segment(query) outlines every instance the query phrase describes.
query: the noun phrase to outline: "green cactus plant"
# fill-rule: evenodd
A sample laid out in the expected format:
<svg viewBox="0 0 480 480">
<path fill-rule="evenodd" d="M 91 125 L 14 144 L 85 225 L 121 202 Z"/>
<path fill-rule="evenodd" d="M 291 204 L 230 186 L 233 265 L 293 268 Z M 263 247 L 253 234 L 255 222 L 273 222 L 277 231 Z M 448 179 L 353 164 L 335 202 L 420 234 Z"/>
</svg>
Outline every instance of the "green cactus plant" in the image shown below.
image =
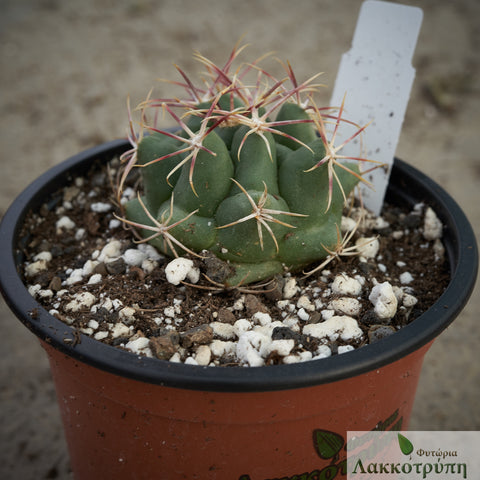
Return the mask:
<svg viewBox="0 0 480 480">
<path fill-rule="evenodd" d="M 254 62 L 242 65 L 232 73 L 232 65 L 242 49 L 235 47 L 222 69 L 199 54 L 195 56 L 207 67 L 208 81 L 206 87 L 199 88 L 177 67 L 185 82 L 174 82 L 184 87 L 188 94 L 186 99 L 148 99 L 139 106 L 141 113 L 141 134 L 135 134 L 130 108 L 129 115 L 131 149 L 122 156 L 125 166 L 118 190 L 120 196 L 127 177 L 134 167 L 140 167 L 143 188 L 141 193 L 124 205 L 124 222 L 136 228 L 143 239 L 168 256 L 178 256 L 186 253 L 203 256 L 206 250 L 230 266 L 221 282 L 226 286 L 243 285 L 268 278 L 287 269 L 294 271 L 326 258 L 339 242 L 338 232 L 345 201 L 358 182 L 365 181 L 359 168 L 364 158 L 341 157 L 339 153 L 345 142 L 337 148 L 334 143 L 337 132 L 343 122 L 343 104 L 336 109 L 317 107 L 312 96 L 319 86 L 313 83 L 317 75 L 299 84 L 289 64 L 283 65 L 287 73 L 285 79 L 277 80 Z M 162 130 L 146 123 L 146 110 L 161 109 L 169 113 L 178 126 L 177 130 Z M 247 74 L 255 74 L 255 80 L 250 86 L 245 79 Z M 365 127 L 359 127 L 347 142 L 360 135 Z M 331 124 L 333 132 L 328 140 L 326 124 Z"/>
</svg>

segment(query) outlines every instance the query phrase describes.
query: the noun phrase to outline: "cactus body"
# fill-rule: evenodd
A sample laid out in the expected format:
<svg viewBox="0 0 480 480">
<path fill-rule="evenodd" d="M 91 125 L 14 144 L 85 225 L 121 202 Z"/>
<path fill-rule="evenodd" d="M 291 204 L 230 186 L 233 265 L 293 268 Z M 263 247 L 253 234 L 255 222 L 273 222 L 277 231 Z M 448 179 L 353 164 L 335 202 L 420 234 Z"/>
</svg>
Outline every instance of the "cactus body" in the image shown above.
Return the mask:
<svg viewBox="0 0 480 480">
<path fill-rule="evenodd" d="M 136 147 L 137 165 L 142 165 L 143 197 L 129 201 L 125 207 L 126 219 L 132 224 L 141 225 L 140 234 L 165 254 L 171 256 L 182 254 L 182 249 L 200 254 L 204 249 L 230 264 L 232 274 L 223 283 L 230 286 L 262 280 L 288 269 L 296 270 L 325 258 L 338 242 L 338 234 L 345 197 L 352 191 L 359 179 L 357 162 L 342 166 L 328 158 L 328 146 L 323 135 L 316 134 L 320 123 L 312 120 L 312 109 L 306 109 L 288 95 L 279 103 L 283 91 L 277 90 L 274 98 L 279 104 L 275 120 L 271 121 L 267 101 L 251 102 L 233 79 L 218 95 L 212 89 L 211 100 L 188 104 L 185 123 L 177 117 L 182 131 L 174 136 L 160 130 L 142 138 Z M 173 244 L 165 240 L 169 234 L 179 242 Z M 219 75 L 213 84 L 218 89 Z M 156 227 L 159 234 L 151 238 Z"/>
</svg>

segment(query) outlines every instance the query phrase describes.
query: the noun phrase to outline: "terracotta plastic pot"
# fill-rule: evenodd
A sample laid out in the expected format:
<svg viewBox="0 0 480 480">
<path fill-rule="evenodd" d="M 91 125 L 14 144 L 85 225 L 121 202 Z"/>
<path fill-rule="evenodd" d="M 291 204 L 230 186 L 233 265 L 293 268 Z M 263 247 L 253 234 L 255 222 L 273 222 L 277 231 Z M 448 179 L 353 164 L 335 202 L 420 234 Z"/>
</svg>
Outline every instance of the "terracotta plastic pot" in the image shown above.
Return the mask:
<svg viewBox="0 0 480 480">
<path fill-rule="evenodd" d="M 5 299 L 16 316 L 38 336 L 49 357 L 76 479 L 219 479 L 223 480 L 308 479 L 333 479 L 345 474 L 345 440 L 347 430 L 403 429 L 407 427 L 424 356 L 436 336 L 452 322 L 468 300 L 476 280 L 478 257 L 475 238 L 468 220 L 453 199 L 437 184 L 406 163 L 396 160 L 388 193 L 389 202 L 410 206 L 419 202 L 429 203 L 445 225 L 444 242 L 451 272 L 451 281 L 445 292 L 427 312 L 394 335 L 349 353 L 299 364 L 248 368 L 241 367 L 221 368 L 177 364 L 138 356 L 103 344 L 83 335 L 78 340 L 70 328 L 47 313 L 28 293 L 17 272 L 17 266 L 21 261 L 20 229 L 27 210 L 38 208 L 57 189 L 78 174 L 86 171 L 94 160 L 106 160 L 126 150 L 128 143 L 118 140 L 86 151 L 53 168 L 28 187 L 16 200 L 6 214 L 0 227 L 0 285 Z"/>
</svg>

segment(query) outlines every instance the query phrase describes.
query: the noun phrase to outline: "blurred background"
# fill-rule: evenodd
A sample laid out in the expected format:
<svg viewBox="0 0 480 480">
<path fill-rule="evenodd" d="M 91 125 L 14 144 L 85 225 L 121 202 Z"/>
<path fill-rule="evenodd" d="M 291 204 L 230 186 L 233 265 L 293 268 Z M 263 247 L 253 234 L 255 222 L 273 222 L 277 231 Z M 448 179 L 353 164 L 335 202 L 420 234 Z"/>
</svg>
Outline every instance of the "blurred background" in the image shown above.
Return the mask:
<svg viewBox="0 0 480 480">
<path fill-rule="evenodd" d="M 221 64 L 242 35 L 249 45 L 245 59 L 252 59 L 272 50 L 283 60 L 289 60 L 301 81 L 320 71 L 325 72 L 321 81 L 327 84 L 322 101 L 328 103 L 342 53 L 349 49 L 361 2 L 357 0 L 244 0 L 237 2 L 226 0 L 0 0 L 0 155 L 1 161 L 0 216 L 23 188 L 45 170 L 80 151 L 109 140 L 126 136 L 126 95 L 134 105 L 144 99 L 152 86 L 158 95 L 170 96 L 170 85 L 156 81 L 158 77 L 179 79 L 174 63 L 193 74 L 203 69 L 192 57 L 194 49 Z M 478 235 L 480 227 L 480 149 L 479 30 L 480 4 L 477 0 L 408 0 L 393 3 L 422 6 L 424 19 L 413 63 L 417 74 L 396 156 L 410 162 L 440 183 L 466 211 Z M 0 300 L 1 353 L 0 360 L 0 479 L 70 479 L 68 459 L 46 357 L 33 336 L 11 316 L 4 302 Z M 480 430 L 480 382 L 478 310 L 480 306 L 478 288 L 460 317 L 436 342 L 427 355 L 410 426 L 412 430 Z"/>
</svg>

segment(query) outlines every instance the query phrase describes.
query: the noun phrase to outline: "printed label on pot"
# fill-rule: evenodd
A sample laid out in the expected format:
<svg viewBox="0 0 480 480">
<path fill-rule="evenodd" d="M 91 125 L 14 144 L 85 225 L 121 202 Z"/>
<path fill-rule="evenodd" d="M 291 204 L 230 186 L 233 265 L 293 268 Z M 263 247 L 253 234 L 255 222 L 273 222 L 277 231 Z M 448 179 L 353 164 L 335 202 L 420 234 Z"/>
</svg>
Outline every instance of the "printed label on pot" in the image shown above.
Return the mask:
<svg viewBox="0 0 480 480">
<path fill-rule="evenodd" d="M 319 428 L 312 431 L 313 448 L 316 454 L 323 462 L 327 461 L 328 465 L 321 466 L 321 462 L 319 462 L 319 468 L 314 468 L 310 470 L 291 475 L 276 476 L 258 480 L 332 480 L 336 478 L 345 477 L 347 474 L 347 452 L 350 448 L 345 432 L 340 433 Z M 401 430 L 403 421 L 403 417 L 399 415 L 398 409 L 384 420 L 378 422 L 375 428 L 370 433 L 374 432 L 379 433 L 387 431 L 396 432 Z M 238 480 L 257 480 L 248 474 L 242 474 Z M 358 447 L 358 439 L 355 439 L 356 444 Z"/>
</svg>

